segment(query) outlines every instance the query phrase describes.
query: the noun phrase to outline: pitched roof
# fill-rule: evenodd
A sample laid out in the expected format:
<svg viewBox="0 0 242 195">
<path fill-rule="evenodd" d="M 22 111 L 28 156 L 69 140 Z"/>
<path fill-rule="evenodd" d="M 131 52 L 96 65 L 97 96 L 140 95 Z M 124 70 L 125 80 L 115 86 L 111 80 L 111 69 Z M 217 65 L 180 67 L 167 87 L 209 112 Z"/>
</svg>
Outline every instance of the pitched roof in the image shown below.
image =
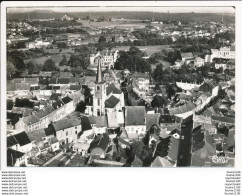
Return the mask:
<svg viewBox="0 0 242 195">
<path fill-rule="evenodd" d="M 106 116 L 95 116 L 95 119 L 97 127 L 107 127 L 107 120 Z"/>
<path fill-rule="evenodd" d="M 57 131 L 58 131 L 73 127 L 81 125 L 81 121 L 79 120 L 78 119 L 78 118 L 71 116 L 70 117 L 66 117 L 57 121 L 53 122 L 52 124 L 56 132 Z"/>
<path fill-rule="evenodd" d="M 26 133 L 26 132 L 23 131 L 23 132 L 13 135 L 7 138 L 7 140 L 8 144 L 7 142 L 8 147 L 10 147 L 18 143 L 21 147 L 22 146 L 26 145 L 32 142 L 30 140 L 29 138 Z"/>
<path fill-rule="evenodd" d="M 169 112 L 171 113 L 169 114 L 173 114 L 173 115 L 185 113 L 191 111 L 195 108 L 195 105 L 191 102 L 187 102 L 185 105 L 173 108 L 170 108 Z"/>
<path fill-rule="evenodd" d="M 52 128 L 46 128 L 44 129 L 45 133 L 46 136 L 54 135 L 55 132 L 54 132 Z"/>
<path fill-rule="evenodd" d="M 17 160 L 18 159 L 25 155 L 25 154 L 19 151 L 14 150 L 10 148 L 8 148 L 7 151 L 7 166 L 14 166 Z"/>
<path fill-rule="evenodd" d="M 184 52 L 186 53 L 181 53 L 181 57 L 184 58 L 193 58 L 193 54 L 190 52 Z"/>
<path fill-rule="evenodd" d="M 126 126 L 139 125 L 143 125 L 147 124 L 145 122 L 145 116 L 146 118 L 145 113 L 146 113 L 145 111 L 145 107 L 143 106 L 126 106 L 125 109 L 125 122 Z"/>
<path fill-rule="evenodd" d="M 173 167 L 173 164 L 168 160 L 159 156 L 157 156 L 153 162 L 152 161 L 151 167 Z"/>
<path fill-rule="evenodd" d="M 149 130 L 154 124 L 158 125 L 159 123 L 160 114 L 158 113 L 154 113 L 156 114 L 146 114 L 146 129 Z"/>
<path fill-rule="evenodd" d="M 35 114 L 35 116 L 39 119 L 43 118 L 51 113 L 55 110 L 52 106 L 47 106 L 45 107 L 41 110 L 37 111 Z"/>
<path fill-rule="evenodd" d="M 39 117 L 38 119 L 35 115 L 31 115 L 26 117 L 22 120 L 28 125 L 31 125 L 35 123 L 39 122 Z"/>
<path fill-rule="evenodd" d="M 104 150 L 105 152 L 108 147 L 109 143 L 109 140 L 110 142 L 108 134 L 106 133 L 103 134 L 98 136 L 91 142 L 90 147 L 89 149 L 91 150 L 96 148 L 100 148 Z"/>
<path fill-rule="evenodd" d="M 45 131 L 44 129 L 40 129 L 38 130 L 27 132 L 27 135 L 32 143 L 32 141 L 37 141 L 38 142 L 42 141 L 42 138 L 46 136 Z"/>
<path fill-rule="evenodd" d="M 114 83 L 110 84 L 106 89 L 106 93 L 107 97 L 110 93 L 117 94 L 121 94 L 122 93 L 121 90 L 118 89 L 114 84 Z"/>
<path fill-rule="evenodd" d="M 82 131 L 84 131 L 92 129 L 90 122 L 88 117 L 85 116 L 81 116 L 81 119 Z"/>
<path fill-rule="evenodd" d="M 140 160 L 135 154 L 135 157 L 131 165 L 131 167 L 142 167 L 143 163 L 142 160 Z"/>
<path fill-rule="evenodd" d="M 64 96 L 66 97 L 62 98 L 62 100 L 64 103 L 65 104 L 66 104 L 72 101 L 72 99 L 68 96 Z"/>
<path fill-rule="evenodd" d="M 112 95 L 112 96 L 105 101 L 105 107 L 108 108 L 113 108 L 121 101 L 119 99 Z"/>
</svg>

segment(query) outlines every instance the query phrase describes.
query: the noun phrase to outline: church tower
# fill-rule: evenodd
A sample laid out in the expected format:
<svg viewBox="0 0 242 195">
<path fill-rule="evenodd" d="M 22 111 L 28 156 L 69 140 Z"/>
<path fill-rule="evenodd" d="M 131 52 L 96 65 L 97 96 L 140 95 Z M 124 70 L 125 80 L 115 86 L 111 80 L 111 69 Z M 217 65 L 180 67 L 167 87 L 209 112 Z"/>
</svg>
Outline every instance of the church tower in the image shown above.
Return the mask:
<svg viewBox="0 0 242 195">
<path fill-rule="evenodd" d="M 106 91 L 106 83 L 103 79 L 102 71 L 101 66 L 101 57 L 98 57 L 98 64 L 97 71 L 96 80 L 94 88 L 93 105 L 93 115 L 96 116 L 100 116 L 105 115 L 105 109 Z"/>
</svg>

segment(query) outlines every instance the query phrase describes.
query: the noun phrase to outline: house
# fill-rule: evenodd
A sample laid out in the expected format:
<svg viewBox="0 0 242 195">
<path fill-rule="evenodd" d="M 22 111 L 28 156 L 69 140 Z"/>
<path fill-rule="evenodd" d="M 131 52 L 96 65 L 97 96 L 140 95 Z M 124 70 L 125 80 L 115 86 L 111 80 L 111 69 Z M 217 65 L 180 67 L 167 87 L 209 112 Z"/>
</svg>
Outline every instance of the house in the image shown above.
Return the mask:
<svg viewBox="0 0 242 195">
<path fill-rule="evenodd" d="M 143 106 L 126 106 L 125 109 L 125 130 L 127 131 L 128 135 L 135 134 L 141 135 L 145 135 L 146 131 L 146 114 L 145 107 Z"/>
<path fill-rule="evenodd" d="M 150 78 L 149 74 L 143 73 L 134 73 L 131 77 L 132 81 L 131 79 L 132 84 L 134 87 L 133 89 L 137 94 L 145 96 L 149 89 Z"/>
<path fill-rule="evenodd" d="M 194 58 L 193 54 L 190 52 L 183 52 L 185 53 L 181 52 L 180 54 L 182 59 L 182 62 L 186 64 L 190 64 L 188 63 L 191 62 Z"/>
<path fill-rule="evenodd" d="M 194 63 L 195 67 L 199 67 L 204 66 L 205 60 L 200 57 L 196 57 L 194 60 Z"/>
<path fill-rule="evenodd" d="M 116 61 L 118 57 L 118 52 L 119 52 L 118 50 L 114 51 L 108 50 L 106 51 L 99 52 L 95 54 L 91 54 L 90 57 L 90 64 L 89 68 L 95 70 L 97 70 L 98 66 L 97 68 L 98 62 L 98 58 L 100 58 L 101 65 L 102 69 L 105 69 L 105 67 L 111 68 L 109 67 L 113 66 Z"/>
<path fill-rule="evenodd" d="M 74 143 L 74 145 L 72 147 L 73 151 L 74 151 L 81 154 L 83 156 L 87 155 L 88 154 L 88 150 L 90 146 L 90 144 L 85 142 L 76 142 L 78 143 Z"/>
<path fill-rule="evenodd" d="M 96 137 L 91 143 L 88 151 L 90 152 L 91 156 L 93 156 L 95 158 L 103 158 L 101 159 L 105 158 L 108 147 L 110 143 L 110 141 L 109 137 L 107 133 L 103 133 L 105 134 L 97 135 Z"/>
<path fill-rule="evenodd" d="M 174 163 L 170 161 L 166 158 L 165 158 L 158 156 L 157 156 L 153 162 L 152 161 L 151 167 L 174 167 Z"/>
<path fill-rule="evenodd" d="M 54 102 L 52 104 L 45 107 L 41 110 L 32 113 L 31 115 L 24 118 L 20 118 L 18 122 L 15 125 L 15 129 L 24 130 L 27 132 L 40 129 L 41 128 L 46 128 L 51 122 L 52 121 L 56 121 L 66 116 L 75 110 L 74 106 L 73 101 L 70 97 L 67 96 Z"/>
<path fill-rule="evenodd" d="M 218 95 L 219 91 L 219 85 L 217 84 L 211 79 L 212 80 L 207 80 L 199 87 L 199 91 L 203 92 L 204 93 L 208 92 L 212 94 L 212 97 L 216 97 Z"/>
<path fill-rule="evenodd" d="M 79 118 L 74 116 L 68 116 L 62 119 L 51 123 L 51 124 L 47 127 L 51 129 L 55 132 L 54 134 L 57 139 L 62 145 L 70 143 L 75 143 L 80 136 L 80 132 L 82 131 L 81 119 L 80 121 Z"/>
<path fill-rule="evenodd" d="M 194 83 L 180 82 L 176 82 L 176 85 L 183 90 L 184 90 L 184 92 L 191 90 L 195 88 L 198 88 L 202 85 Z"/>
<path fill-rule="evenodd" d="M 101 134 L 106 133 L 107 125 L 108 127 L 107 121 L 107 117 L 105 116 L 94 116 L 95 124 L 93 129 L 95 134 L 98 135 L 96 134 Z"/>
<path fill-rule="evenodd" d="M 22 165 L 24 166 L 27 165 L 27 158 L 25 153 L 15 150 L 14 150 L 10 148 L 8 148 L 7 151 L 7 166 L 18 167 Z"/>
<path fill-rule="evenodd" d="M 182 118 L 177 116 L 165 114 L 161 114 L 160 116 L 158 125 L 161 130 L 166 130 L 164 131 L 168 133 L 167 134 L 171 133 L 172 131 L 176 129 L 181 130 Z"/>
<path fill-rule="evenodd" d="M 7 147 L 20 152 L 25 153 L 29 153 L 32 148 L 32 143 L 26 133 L 26 132 L 23 131 L 23 132 L 18 133 L 13 135 L 9 135 L 7 138 Z"/>
<path fill-rule="evenodd" d="M 187 119 L 188 117 L 192 116 L 195 111 L 195 107 L 196 108 L 194 104 L 193 103 L 189 101 L 190 102 L 188 102 L 184 105 L 172 108 L 169 109 L 169 113 L 172 115 L 178 116 L 179 117 L 183 119 Z"/>
</svg>

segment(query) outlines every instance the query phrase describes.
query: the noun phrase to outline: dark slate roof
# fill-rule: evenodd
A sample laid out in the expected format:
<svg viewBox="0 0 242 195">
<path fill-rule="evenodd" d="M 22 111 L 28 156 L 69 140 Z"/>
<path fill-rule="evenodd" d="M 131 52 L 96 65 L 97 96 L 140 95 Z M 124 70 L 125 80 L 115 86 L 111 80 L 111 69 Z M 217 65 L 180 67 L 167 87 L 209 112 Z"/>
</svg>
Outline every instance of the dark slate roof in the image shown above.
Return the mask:
<svg viewBox="0 0 242 195">
<path fill-rule="evenodd" d="M 89 118 L 85 116 L 82 116 L 81 119 L 82 131 L 84 131 L 92 129 L 91 125 L 89 121 Z"/>
<path fill-rule="evenodd" d="M 54 132 L 52 128 L 46 128 L 44 129 L 45 133 L 46 136 L 54 135 L 55 132 Z"/>
<path fill-rule="evenodd" d="M 7 138 L 7 143 L 8 147 L 10 147 L 18 143 L 21 147 L 22 146 L 26 145 L 32 142 L 30 140 L 29 138 L 26 133 L 27 132 L 22 132 L 11 136 Z"/>
<path fill-rule="evenodd" d="M 109 143 L 109 140 L 110 142 L 108 134 L 106 133 L 103 134 L 98 136 L 91 142 L 90 147 L 89 149 L 91 150 L 96 148 L 100 148 L 104 150 L 105 152 L 108 147 Z"/>
<path fill-rule="evenodd" d="M 122 93 L 121 90 L 120 90 L 117 88 L 116 87 L 113 83 L 111 84 L 106 88 L 106 92 L 107 96 L 111 93 L 116 94 L 121 94 Z"/>
<path fill-rule="evenodd" d="M 145 111 L 145 107 L 143 106 L 126 106 L 125 109 L 125 124 L 126 126 L 139 125 L 143 125 L 147 124 L 145 123 L 145 119 L 146 115 L 145 117 L 146 112 Z"/>
<path fill-rule="evenodd" d="M 64 103 L 65 104 L 66 104 L 72 101 L 72 100 L 69 96 L 65 96 L 67 97 L 62 98 L 62 100 Z"/>
<path fill-rule="evenodd" d="M 119 103 L 119 99 L 112 95 L 112 96 L 105 101 L 105 107 L 108 108 L 113 108 Z"/>
<path fill-rule="evenodd" d="M 52 123 L 52 127 L 53 126 L 55 131 L 58 131 L 69 128 L 81 125 L 81 120 L 77 119 L 79 118 L 73 117 L 66 117 L 64 118 L 59 120 Z"/>
<path fill-rule="evenodd" d="M 18 143 L 14 136 L 11 136 L 7 137 L 7 147 L 11 147 L 17 144 L 18 144 Z"/>
<path fill-rule="evenodd" d="M 23 155 L 24 157 L 24 153 L 23 153 L 19 151 L 14 150 L 10 148 L 8 148 L 7 151 L 7 166 L 14 166 L 16 162 L 16 160 L 22 157 Z"/>
<path fill-rule="evenodd" d="M 46 136 L 44 129 L 40 129 L 38 130 L 27 132 L 27 136 L 29 137 L 30 141 L 35 141 L 39 142 L 43 140 L 41 139 Z"/>
</svg>

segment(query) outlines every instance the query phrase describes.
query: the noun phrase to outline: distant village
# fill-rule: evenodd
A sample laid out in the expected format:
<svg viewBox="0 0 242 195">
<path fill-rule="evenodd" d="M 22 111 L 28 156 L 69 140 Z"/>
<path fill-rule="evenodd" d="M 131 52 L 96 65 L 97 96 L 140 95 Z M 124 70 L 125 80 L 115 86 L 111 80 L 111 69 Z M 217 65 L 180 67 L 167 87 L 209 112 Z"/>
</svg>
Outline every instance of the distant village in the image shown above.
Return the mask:
<svg viewBox="0 0 242 195">
<path fill-rule="evenodd" d="M 24 20 L 8 20 L 7 27 L 7 166 L 48 167 L 207 167 L 233 167 L 235 156 L 235 44 L 233 36 L 235 31 L 234 26 L 224 21 L 216 22 L 211 21 L 199 23 L 180 21 L 157 21 L 154 14 L 152 19 L 143 20 L 116 18 L 92 17 L 91 13 L 87 18 L 76 18 L 64 14 L 61 18 L 38 19 L 29 17 Z"/>
</svg>

